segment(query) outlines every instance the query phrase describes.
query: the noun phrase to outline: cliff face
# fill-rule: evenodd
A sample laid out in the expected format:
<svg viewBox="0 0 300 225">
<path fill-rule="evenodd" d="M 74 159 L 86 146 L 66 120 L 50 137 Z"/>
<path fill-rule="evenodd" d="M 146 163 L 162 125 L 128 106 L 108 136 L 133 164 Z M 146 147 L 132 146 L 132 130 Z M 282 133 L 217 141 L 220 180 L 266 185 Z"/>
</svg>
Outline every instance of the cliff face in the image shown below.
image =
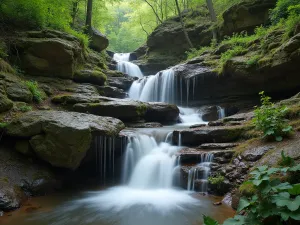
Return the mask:
<svg viewBox="0 0 300 225">
<path fill-rule="evenodd" d="M 174 65 L 178 63 L 186 58 L 186 52 L 190 48 L 184 36 L 180 22 L 179 17 L 174 17 L 165 21 L 161 24 L 152 32 L 148 38 L 146 45 L 138 49 L 134 52 L 138 58 L 137 63 L 145 74 L 154 74 L 158 71 Z M 258 26 L 267 24 L 269 20 L 269 10 L 275 7 L 276 0 L 255 0 L 251 1 L 245 1 L 238 4 L 234 5 L 224 12 L 222 16 L 223 21 L 219 26 L 218 31 L 220 39 L 224 38 L 226 36 L 230 36 L 234 33 L 245 31 L 249 34 L 253 33 L 255 28 Z M 201 47 L 210 45 L 212 38 L 211 26 L 212 26 L 207 9 L 205 7 L 199 8 L 194 11 L 184 13 L 184 19 L 187 31 L 192 43 L 196 49 Z"/>
</svg>

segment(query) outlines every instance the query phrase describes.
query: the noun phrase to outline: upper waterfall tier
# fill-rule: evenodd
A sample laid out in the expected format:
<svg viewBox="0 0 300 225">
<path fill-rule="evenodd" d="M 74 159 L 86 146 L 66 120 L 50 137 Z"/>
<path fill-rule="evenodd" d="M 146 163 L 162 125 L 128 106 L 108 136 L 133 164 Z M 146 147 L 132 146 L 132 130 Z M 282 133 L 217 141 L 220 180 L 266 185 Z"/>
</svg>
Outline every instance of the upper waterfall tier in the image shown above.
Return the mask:
<svg viewBox="0 0 300 225">
<path fill-rule="evenodd" d="M 171 69 L 160 71 L 160 72 L 155 75 L 145 77 L 134 82 L 130 89 L 129 93 L 129 97 L 133 99 L 142 101 L 147 102 L 163 102 L 176 104 L 175 80 L 174 71 Z"/>
<path fill-rule="evenodd" d="M 115 53 L 113 58 L 117 61 L 117 70 L 124 73 L 129 75 L 129 76 L 141 78 L 143 77 L 143 75 L 139 67 L 136 65 L 130 62 L 129 61 L 130 57 L 130 53 Z"/>
</svg>

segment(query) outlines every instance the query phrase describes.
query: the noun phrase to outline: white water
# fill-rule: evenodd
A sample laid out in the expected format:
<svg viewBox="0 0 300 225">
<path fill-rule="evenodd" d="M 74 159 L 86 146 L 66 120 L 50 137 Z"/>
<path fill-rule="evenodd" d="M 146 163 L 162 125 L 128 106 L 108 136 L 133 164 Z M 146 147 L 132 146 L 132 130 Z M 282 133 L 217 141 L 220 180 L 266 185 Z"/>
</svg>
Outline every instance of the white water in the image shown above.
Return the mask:
<svg viewBox="0 0 300 225">
<path fill-rule="evenodd" d="M 201 159 L 199 164 L 193 167 L 189 170 L 188 177 L 188 190 L 191 191 L 195 191 L 195 186 L 196 182 L 200 182 L 200 187 L 198 191 L 201 192 L 205 193 L 207 192 L 208 180 L 207 180 L 210 173 L 210 165 L 213 159 L 213 154 L 209 153 L 204 153 L 201 155 Z"/>
<path fill-rule="evenodd" d="M 113 58 L 117 61 L 117 70 L 124 73 L 129 75 L 129 76 L 141 78 L 143 77 L 143 75 L 139 67 L 136 65 L 130 62 L 129 63 L 130 53 L 115 53 Z"/>
<path fill-rule="evenodd" d="M 131 99 L 138 100 L 146 102 L 162 102 L 171 103 L 175 104 L 175 98 L 176 96 L 174 71 L 171 69 L 161 71 L 155 75 L 148 76 L 138 80 L 133 83 L 129 91 L 129 96 Z"/>
</svg>

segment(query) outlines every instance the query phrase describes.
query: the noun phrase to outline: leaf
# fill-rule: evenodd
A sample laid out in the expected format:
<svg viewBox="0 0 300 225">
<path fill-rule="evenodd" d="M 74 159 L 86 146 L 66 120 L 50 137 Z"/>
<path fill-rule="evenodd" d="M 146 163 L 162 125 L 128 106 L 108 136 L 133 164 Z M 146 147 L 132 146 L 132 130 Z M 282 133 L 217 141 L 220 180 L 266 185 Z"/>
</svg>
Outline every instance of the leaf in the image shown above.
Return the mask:
<svg viewBox="0 0 300 225">
<path fill-rule="evenodd" d="M 290 132 L 292 130 L 292 126 L 289 126 L 283 129 L 281 130 L 284 132 Z"/>
<path fill-rule="evenodd" d="M 223 225 L 244 225 L 245 223 L 245 217 L 243 216 L 238 215 L 233 218 L 228 219 L 225 221 L 224 221 Z"/>
<path fill-rule="evenodd" d="M 273 199 L 278 207 L 282 207 L 286 206 L 289 210 L 294 211 L 298 210 L 300 206 L 300 196 L 297 196 L 295 200 L 290 199 L 290 194 L 287 192 L 282 192 L 284 193 L 280 193 L 276 196 Z"/>
<path fill-rule="evenodd" d="M 269 170 L 268 168 L 267 174 L 270 175 L 275 173 L 279 171 L 279 168 L 270 168 Z"/>
<path fill-rule="evenodd" d="M 296 184 L 294 184 L 292 188 L 288 191 L 291 195 L 300 195 L 300 183 Z"/>
<path fill-rule="evenodd" d="M 298 164 L 298 165 L 293 167 L 289 169 L 289 171 L 296 172 L 296 171 L 300 171 L 300 164 Z"/>
<path fill-rule="evenodd" d="M 254 180 L 252 181 L 253 185 L 258 186 L 264 181 L 262 180 Z"/>
<path fill-rule="evenodd" d="M 246 208 L 250 205 L 250 203 L 247 198 L 243 197 L 242 197 L 239 202 L 238 209 L 237 207 L 237 212 L 239 212 Z"/>
<path fill-rule="evenodd" d="M 264 133 L 267 135 L 273 135 L 275 133 L 274 130 L 268 130 Z"/>
<path fill-rule="evenodd" d="M 283 140 L 282 136 L 277 136 L 275 137 L 276 141 L 278 141 L 279 142 Z"/>
<path fill-rule="evenodd" d="M 268 167 L 269 166 L 260 166 L 256 168 L 261 172 L 265 171 Z"/>
<path fill-rule="evenodd" d="M 291 185 L 287 182 L 283 183 L 281 183 L 278 185 L 272 188 L 279 190 L 288 190 L 292 188 L 294 186 Z"/>
<path fill-rule="evenodd" d="M 217 221 L 209 217 L 210 216 L 203 215 L 204 224 L 207 225 L 220 225 Z"/>
</svg>

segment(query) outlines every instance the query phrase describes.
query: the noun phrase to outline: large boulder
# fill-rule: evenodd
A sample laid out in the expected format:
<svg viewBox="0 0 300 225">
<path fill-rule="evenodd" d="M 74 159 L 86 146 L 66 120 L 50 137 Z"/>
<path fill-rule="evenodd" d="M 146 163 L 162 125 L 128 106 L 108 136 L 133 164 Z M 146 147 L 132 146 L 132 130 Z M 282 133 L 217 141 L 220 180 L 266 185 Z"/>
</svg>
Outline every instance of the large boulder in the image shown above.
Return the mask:
<svg viewBox="0 0 300 225">
<path fill-rule="evenodd" d="M 74 81 L 80 83 L 89 83 L 99 85 L 101 86 L 105 84 L 107 78 L 105 74 L 101 71 L 99 70 L 95 70 L 83 69 L 85 70 L 80 70 L 75 72 L 74 77 Z"/>
<path fill-rule="evenodd" d="M 222 26 L 220 30 L 222 35 L 226 35 L 230 36 L 234 33 L 238 33 L 242 31 L 246 31 L 249 34 L 253 33 L 256 27 L 268 23 L 269 17 L 269 13 L 270 9 L 274 8 L 276 4 L 277 0 L 257 0 L 253 1 L 243 1 L 240 3 L 234 5 L 225 11 L 222 16 L 224 21 Z"/>
<path fill-rule="evenodd" d="M 31 75 L 44 76 L 67 78 L 72 78 L 75 71 L 76 67 L 83 57 L 83 48 L 79 40 L 73 36 L 62 32 L 56 31 L 45 30 L 43 31 L 38 31 L 21 33 L 19 38 L 16 39 L 16 50 L 15 55 L 20 58 L 20 65 L 22 70 Z"/>
<path fill-rule="evenodd" d="M 7 129 L 7 134 L 11 136 L 26 138 L 30 139 L 30 145 L 38 157 L 48 162 L 53 166 L 71 169 L 77 169 L 91 145 L 93 135 L 108 136 L 117 136 L 120 130 L 123 129 L 124 125 L 120 120 L 108 117 L 101 117 L 93 115 L 72 112 L 54 111 L 37 111 L 23 114 L 21 117 L 10 123 Z"/>
<path fill-rule="evenodd" d="M 108 47 L 109 43 L 109 41 L 106 36 L 101 33 L 101 32 L 94 28 L 92 28 L 92 35 L 91 40 L 90 47 L 96 51 L 100 52 Z"/>
<path fill-rule="evenodd" d="M 146 105 L 148 105 L 147 110 L 144 117 L 146 121 L 150 121 L 165 123 L 177 121 L 179 117 L 179 110 L 177 106 L 175 105 L 163 103 L 155 102 L 151 102 Z"/>
</svg>

